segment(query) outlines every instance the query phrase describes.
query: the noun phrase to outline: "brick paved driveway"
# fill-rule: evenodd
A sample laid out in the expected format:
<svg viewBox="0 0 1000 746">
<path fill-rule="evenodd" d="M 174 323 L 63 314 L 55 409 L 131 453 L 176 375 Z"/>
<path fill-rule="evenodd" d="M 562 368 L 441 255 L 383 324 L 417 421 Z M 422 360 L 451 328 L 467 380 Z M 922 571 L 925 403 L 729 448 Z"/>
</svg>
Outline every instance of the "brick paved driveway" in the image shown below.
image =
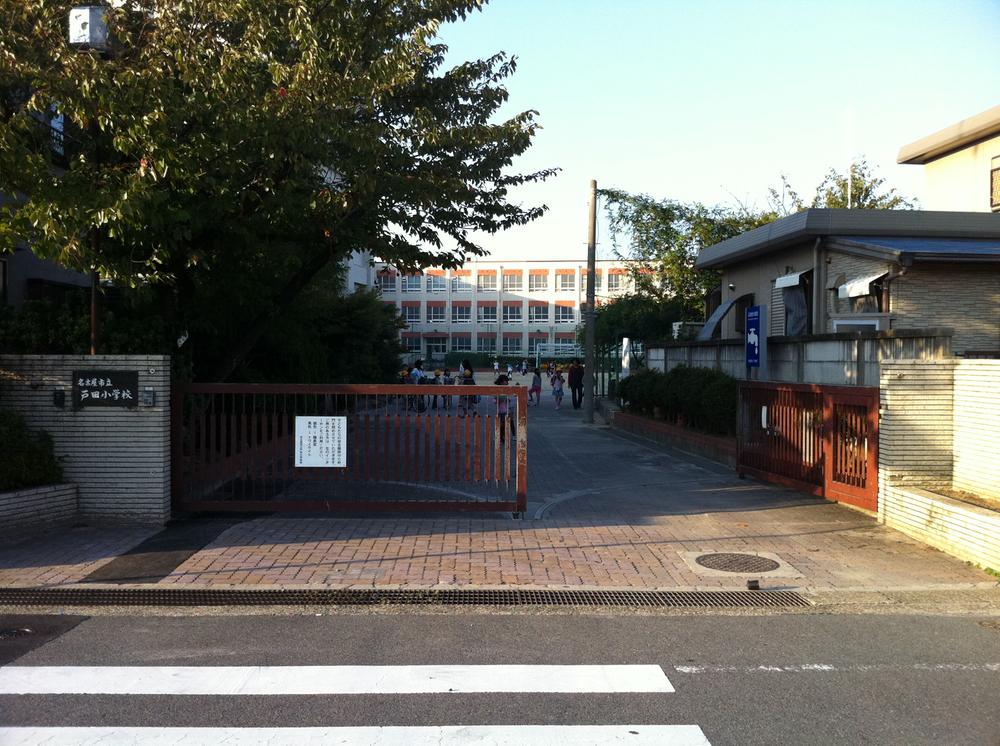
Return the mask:
<svg viewBox="0 0 1000 746">
<path fill-rule="evenodd" d="M 748 576 L 762 579 L 762 587 L 878 590 L 988 587 L 997 585 L 988 575 L 912 540 L 851 509 L 752 480 L 738 480 L 728 467 L 613 433 L 606 427 L 582 425 L 580 413 L 567 406 L 555 413 L 549 396 L 543 406 L 529 411 L 529 511 L 525 521 L 505 516 L 336 518 L 324 516 L 266 516 L 234 525 L 163 578 L 161 584 L 213 585 L 430 586 L 507 586 L 667 588 L 742 588 Z M 0 584 L 71 584 L 147 536 L 147 531 L 80 529 L 0 548 Z M 694 562 L 694 556 L 707 552 L 738 552 L 773 556 L 781 565 L 775 573 L 747 575 L 709 571 Z"/>
</svg>

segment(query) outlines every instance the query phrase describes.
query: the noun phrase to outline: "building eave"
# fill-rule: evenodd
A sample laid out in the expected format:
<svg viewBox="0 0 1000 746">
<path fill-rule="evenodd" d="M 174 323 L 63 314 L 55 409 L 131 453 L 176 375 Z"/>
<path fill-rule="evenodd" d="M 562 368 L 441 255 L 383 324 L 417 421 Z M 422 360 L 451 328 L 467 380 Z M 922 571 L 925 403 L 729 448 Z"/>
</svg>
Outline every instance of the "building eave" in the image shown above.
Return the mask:
<svg viewBox="0 0 1000 746">
<path fill-rule="evenodd" d="M 897 163 L 923 165 L 956 151 L 990 138 L 1000 135 L 1000 104 L 981 113 L 963 120 L 902 147 L 898 153 Z"/>
<path fill-rule="evenodd" d="M 700 252 L 695 265 L 697 269 L 714 269 L 738 263 L 796 244 L 824 237 L 875 236 L 959 238 L 1000 238 L 1000 214 L 965 212 L 900 210 L 856 210 L 811 208 L 752 230 L 704 249 Z"/>
</svg>

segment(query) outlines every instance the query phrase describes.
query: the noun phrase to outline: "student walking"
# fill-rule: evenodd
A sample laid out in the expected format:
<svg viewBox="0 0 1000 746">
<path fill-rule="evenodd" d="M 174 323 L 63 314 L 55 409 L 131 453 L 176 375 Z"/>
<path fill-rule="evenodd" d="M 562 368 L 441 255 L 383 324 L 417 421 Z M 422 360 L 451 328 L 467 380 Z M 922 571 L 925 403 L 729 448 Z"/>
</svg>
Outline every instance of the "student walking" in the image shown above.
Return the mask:
<svg viewBox="0 0 1000 746">
<path fill-rule="evenodd" d="M 512 435 L 516 435 L 516 422 L 510 417 L 511 397 L 505 396 L 499 396 L 497 399 L 497 418 L 499 423 L 500 441 L 504 443 L 506 430 L 508 429 L 508 421 L 510 421 L 510 428 Z M 501 374 L 495 379 L 495 385 L 500 386 L 506 386 L 510 383 L 508 376 Z"/>
<path fill-rule="evenodd" d="M 563 390 L 564 380 L 561 369 L 557 368 L 552 380 L 552 387 L 556 410 L 560 410 L 564 392 Z"/>
<path fill-rule="evenodd" d="M 583 399 L 583 386 L 584 368 L 580 363 L 579 359 L 574 359 L 569 369 L 568 378 L 568 383 L 571 390 L 572 398 L 572 404 L 574 409 L 580 409 Z"/>
<path fill-rule="evenodd" d="M 467 415 L 472 416 L 477 416 L 477 410 L 476 401 L 478 397 L 474 395 L 464 395 L 459 397 L 458 416 L 463 418 Z M 463 379 L 459 385 L 464 385 L 475 386 L 474 376 L 471 367 L 466 367 L 463 372 Z"/>
<path fill-rule="evenodd" d="M 451 386 L 455 385 L 456 381 L 450 370 L 446 368 L 443 373 L 442 385 L 447 386 Z M 450 395 L 442 395 L 442 405 L 444 410 L 450 410 L 452 398 Z"/>
<path fill-rule="evenodd" d="M 541 404 L 541 395 L 542 387 L 541 372 L 539 368 L 534 368 L 531 384 L 529 391 L 529 406 L 533 399 L 536 406 Z"/>
</svg>

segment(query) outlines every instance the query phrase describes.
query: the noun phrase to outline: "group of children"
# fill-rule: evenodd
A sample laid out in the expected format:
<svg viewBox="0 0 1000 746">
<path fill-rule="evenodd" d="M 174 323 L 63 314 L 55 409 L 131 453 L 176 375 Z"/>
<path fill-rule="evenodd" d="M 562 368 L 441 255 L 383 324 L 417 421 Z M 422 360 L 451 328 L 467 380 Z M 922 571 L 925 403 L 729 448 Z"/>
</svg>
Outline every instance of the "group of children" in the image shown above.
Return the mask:
<svg viewBox="0 0 1000 746">
<path fill-rule="evenodd" d="M 474 373 L 469 360 L 463 360 L 456 377 L 449 368 L 434 370 L 433 375 L 423 372 L 423 360 L 417 360 L 414 365 L 405 369 L 400 372 L 400 383 L 422 385 L 476 385 Z M 560 410 L 563 398 L 565 381 L 562 368 L 550 362 L 545 370 L 551 385 L 556 410 Z M 431 409 L 438 409 L 439 397 L 436 393 L 425 396 L 407 397 L 407 409 L 414 409 L 419 412 L 426 411 L 428 399 Z M 528 405 L 540 406 L 541 402 L 542 382 L 542 370 L 536 367 L 532 373 L 532 378 L 529 393 Z M 478 416 L 477 407 L 480 398 L 475 395 L 459 396 L 458 417 Z M 508 373 L 504 374 L 499 372 L 499 365 L 495 360 L 494 367 L 495 378 L 494 385 L 509 385 L 514 371 L 513 366 L 508 363 Z M 497 403 L 497 414 L 506 418 L 510 410 L 509 397 L 499 397 Z M 450 410 L 453 397 L 441 395 L 441 409 Z M 527 365 L 525 360 L 520 367 L 522 376 L 527 374 Z"/>
</svg>

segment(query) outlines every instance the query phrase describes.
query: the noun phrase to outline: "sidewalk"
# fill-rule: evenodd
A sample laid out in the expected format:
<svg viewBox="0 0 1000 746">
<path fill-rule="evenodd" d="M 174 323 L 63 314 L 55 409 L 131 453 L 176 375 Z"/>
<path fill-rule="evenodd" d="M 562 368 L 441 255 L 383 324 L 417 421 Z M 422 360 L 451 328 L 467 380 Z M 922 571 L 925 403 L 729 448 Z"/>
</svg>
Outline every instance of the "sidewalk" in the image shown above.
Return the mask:
<svg viewBox="0 0 1000 746">
<path fill-rule="evenodd" d="M 238 522 L 154 580 L 161 585 L 265 587 L 275 585 L 357 587 L 508 586 L 568 588 L 743 589 L 748 578 L 760 578 L 762 588 L 828 591 L 950 590 L 998 587 L 995 577 L 908 538 L 851 509 L 782 488 L 737 478 L 726 466 L 615 434 L 606 427 L 582 425 L 582 411 L 573 411 L 567 400 L 562 411 L 554 412 L 550 395 L 542 407 L 529 409 L 529 508 L 525 521 L 504 517 L 345 518 L 278 514 Z M 100 568 L 111 578 L 108 563 L 156 533 L 153 529 L 79 528 L 0 546 L 0 586 L 66 585 L 79 582 Z M 708 552 L 737 552 L 771 557 L 780 564 L 774 572 L 728 573 L 701 567 L 693 558 Z M 114 582 L 130 583 L 126 575 Z"/>
</svg>

